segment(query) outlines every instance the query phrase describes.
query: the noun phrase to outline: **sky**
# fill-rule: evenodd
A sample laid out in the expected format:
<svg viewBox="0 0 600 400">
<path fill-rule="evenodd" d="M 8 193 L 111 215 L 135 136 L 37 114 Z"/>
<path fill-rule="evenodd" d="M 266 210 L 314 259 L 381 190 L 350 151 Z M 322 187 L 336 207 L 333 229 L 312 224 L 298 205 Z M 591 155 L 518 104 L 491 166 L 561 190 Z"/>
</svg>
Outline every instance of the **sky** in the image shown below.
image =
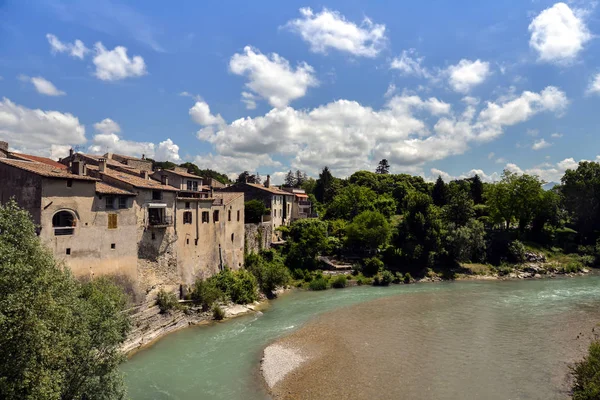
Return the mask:
<svg viewBox="0 0 600 400">
<path fill-rule="evenodd" d="M 300 169 L 315 177 L 327 165 L 338 178 L 362 169 L 374 171 L 380 159 L 388 159 L 393 173 L 410 173 L 434 180 L 439 174 L 446 180 L 478 174 L 486 181 L 498 180 L 503 170 L 540 175 L 547 182 L 558 181 L 566 169 L 575 167 L 580 160 L 599 160 L 597 128 L 600 121 L 600 7 L 594 2 L 436 0 L 412 3 L 393 1 L 195 1 L 137 1 L 96 0 L 0 0 L 0 139 L 8 142 L 12 150 L 56 158 L 65 156 L 69 149 L 98 154 L 113 152 L 182 163 L 188 161 L 235 176 L 244 170 L 272 176 L 273 182 L 281 183 L 287 171 Z"/>
</svg>

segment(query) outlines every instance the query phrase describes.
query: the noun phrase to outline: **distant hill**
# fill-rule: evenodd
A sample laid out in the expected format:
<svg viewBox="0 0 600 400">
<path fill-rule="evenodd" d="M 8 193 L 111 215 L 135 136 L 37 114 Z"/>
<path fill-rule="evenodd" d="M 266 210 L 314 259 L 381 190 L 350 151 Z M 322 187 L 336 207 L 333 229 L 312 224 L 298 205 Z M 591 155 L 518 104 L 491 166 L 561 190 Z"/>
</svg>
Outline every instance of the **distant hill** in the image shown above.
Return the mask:
<svg viewBox="0 0 600 400">
<path fill-rule="evenodd" d="M 550 190 L 554 188 L 554 186 L 560 185 L 560 183 L 554 182 L 550 182 L 545 184 L 541 187 L 545 190 Z"/>
</svg>

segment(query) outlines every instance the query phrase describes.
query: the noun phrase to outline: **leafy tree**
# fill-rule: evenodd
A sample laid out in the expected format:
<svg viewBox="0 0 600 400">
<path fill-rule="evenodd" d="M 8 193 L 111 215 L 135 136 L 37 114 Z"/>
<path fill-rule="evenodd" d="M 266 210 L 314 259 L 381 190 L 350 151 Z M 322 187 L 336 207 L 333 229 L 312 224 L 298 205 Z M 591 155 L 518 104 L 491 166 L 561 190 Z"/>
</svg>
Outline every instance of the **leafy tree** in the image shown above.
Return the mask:
<svg viewBox="0 0 600 400">
<path fill-rule="evenodd" d="M 475 216 L 474 206 L 473 201 L 467 192 L 459 191 L 457 193 L 451 196 L 447 204 L 443 208 L 443 215 L 446 222 L 454 224 L 460 227 L 466 225 L 469 220 Z"/>
<path fill-rule="evenodd" d="M 297 170 L 295 174 L 295 187 L 300 188 L 303 186 L 304 182 L 305 182 L 309 179 L 308 178 L 307 174 L 299 170 Z"/>
<path fill-rule="evenodd" d="M 304 269 L 314 269 L 318 266 L 317 257 L 325 251 L 328 245 L 327 238 L 327 223 L 316 219 L 303 219 L 294 222 L 290 227 L 290 232 L 287 244 L 287 249 L 286 265 L 293 269 L 297 268 Z"/>
<path fill-rule="evenodd" d="M 447 201 L 447 189 L 446 185 L 440 175 L 438 177 L 432 191 L 432 196 L 433 204 L 440 207 L 445 205 Z"/>
<path fill-rule="evenodd" d="M 284 184 L 286 187 L 295 187 L 297 183 L 296 177 L 292 171 L 290 170 L 287 174 L 285 179 Z"/>
<path fill-rule="evenodd" d="M 392 195 L 396 203 L 397 207 L 397 213 L 401 215 L 406 208 L 406 199 L 410 192 L 414 190 L 410 184 L 406 182 L 400 182 L 393 190 Z"/>
<path fill-rule="evenodd" d="M 303 181 L 299 186 L 300 188 L 304 189 L 307 194 L 314 194 L 317 182 L 314 178 L 306 177 Z"/>
<path fill-rule="evenodd" d="M 347 239 L 349 246 L 360 249 L 365 249 L 369 252 L 372 252 L 381 246 L 387 243 L 391 232 L 387 219 L 380 213 L 376 211 L 364 211 L 353 219 L 346 229 Z"/>
<path fill-rule="evenodd" d="M 286 285 L 290 281 L 289 269 L 285 266 L 282 258 L 272 250 L 262 252 L 261 254 L 250 254 L 246 257 L 245 264 L 245 268 L 253 274 L 257 279 L 260 290 L 270 298 L 277 287 Z"/>
<path fill-rule="evenodd" d="M 382 159 L 379 163 L 377 168 L 376 171 L 377 174 L 388 174 L 389 172 L 390 167 L 389 163 L 387 159 Z"/>
<path fill-rule="evenodd" d="M 314 191 L 317 200 L 321 203 L 327 203 L 331 201 L 333 197 L 333 193 L 332 191 L 334 178 L 331 173 L 328 167 L 326 166 L 319 175 L 319 178 L 317 179 Z"/>
<path fill-rule="evenodd" d="M 0 360 L 0 398 L 11 399 L 86 399 L 90 398 L 115 399 L 124 397 L 124 389 L 118 367 L 123 358 L 119 349 L 129 329 L 129 319 L 123 311 L 127 302 L 123 292 L 105 279 L 98 279 L 84 285 L 73 279 L 68 271 L 57 265 L 51 253 L 40 244 L 29 214 L 20 209 L 13 200 L 0 207 Z"/>
<path fill-rule="evenodd" d="M 512 187 L 512 199 L 513 213 L 519 224 L 519 229 L 522 233 L 529 226 L 533 219 L 542 202 L 544 191 L 542 187 L 543 182 L 536 176 L 524 174 L 519 176 L 512 176 L 508 179 Z"/>
<path fill-rule="evenodd" d="M 329 219 L 336 218 L 342 218 L 347 220 L 351 220 L 360 213 L 366 210 L 373 210 L 375 201 L 377 197 L 376 193 L 369 188 L 356 185 L 349 185 L 340 190 L 338 194 L 332 200 L 327 209 L 326 217 Z"/>
<path fill-rule="evenodd" d="M 542 192 L 541 200 L 536 209 L 535 212 L 532 223 L 532 232 L 539 233 L 543 231 L 544 227 L 548 224 L 557 227 L 561 224 L 561 220 L 563 216 L 564 212 L 561 206 L 561 197 L 556 189 Z"/>
<path fill-rule="evenodd" d="M 384 215 L 388 219 L 396 214 L 397 206 L 396 202 L 392 196 L 388 194 L 385 194 L 377 197 L 373 204 L 374 209 Z"/>
<path fill-rule="evenodd" d="M 146 158 L 147 161 L 151 161 L 152 163 L 152 168 L 153 170 L 162 169 L 167 170 L 172 169 L 178 165 L 174 163 L 169 161 L 156 161 L 152 159 L 148 158 Z"/>
<path fill-rule="evenodd" d="M 480 178 L 477 174 L 472 178 L 471 179 L 471 184 L 470 186 L 471 196 L 473 200 L 475 205 L 481 204 L 484 202 L 483 198 L 484 188 L 483 183 Z"/>
<path fill-rule="evenodd" d="M 513 214 L 512 193 L 511 186 L 507 180 L 503 179 L 501 181 L 487 186 L 484 195 L 492 224 L 505 224 L 506 231 L 510 228 L 510 224 L 513 218 Z"/>
<path fill-rule="evenodd" d="M 594 233 L 600 225 L 600 164 L 595 162 L 589 162 L 580 162 L 576 170 L 567 170 L 562 179 L 562 193 L 564 197 L 564 202 L 566 210 L 572 217 L 577 230 L 585 241 L 589 243 L 594 243 L 596 236 Z"/>
<path fill-rule="evenodd" d="M 483 224 L 475 219 L 470 219 L 465 226 L 459 226 L 453 223 L 449 224 L 445 239 L 445 247 L 451 259 L 461 262 L 480 262 L 484 260 L 486 251 L 485 232 Z"/>
<path fill-rule="evenodd" d="M 262 216 L 266 214 L 268 210 L 263 202 L 259 200 L 250 200 L 245 203 L 244 213 L 245 217 L 245 223 L 258 223 L 262 221 Z"/>
</svg>

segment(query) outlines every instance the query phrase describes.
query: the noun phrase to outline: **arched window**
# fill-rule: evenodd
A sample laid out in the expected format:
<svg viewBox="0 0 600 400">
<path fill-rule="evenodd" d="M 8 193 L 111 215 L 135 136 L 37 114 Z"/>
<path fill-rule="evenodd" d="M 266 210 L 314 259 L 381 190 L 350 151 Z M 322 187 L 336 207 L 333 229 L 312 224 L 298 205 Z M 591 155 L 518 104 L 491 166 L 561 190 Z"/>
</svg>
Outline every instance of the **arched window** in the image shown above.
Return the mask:
<svg viewBox="0 0 600 400">
<path fill-rule="evenodd" d="M 56 213 L 53 217 L 52 222 L 55 236 L 67 235 L 71 235 L 74 233 L 74 229 L 76 225 L 76 218 L 75 214 L 69 211 L 62 210 Z"/>
</svg>

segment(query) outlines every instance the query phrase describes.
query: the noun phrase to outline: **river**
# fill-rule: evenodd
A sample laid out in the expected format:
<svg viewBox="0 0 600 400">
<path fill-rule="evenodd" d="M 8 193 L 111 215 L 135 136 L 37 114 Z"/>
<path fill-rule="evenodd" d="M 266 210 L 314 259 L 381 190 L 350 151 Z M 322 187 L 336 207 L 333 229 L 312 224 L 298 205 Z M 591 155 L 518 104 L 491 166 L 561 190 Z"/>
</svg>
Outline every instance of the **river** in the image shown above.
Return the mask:
<svg viewBox="0 0 600 400">
<path fill-rule="evenodd" d="M 433 339 L 403 346 L 409 353 L 405 358 L 416 367 L 406 369 L 406 363 L 398 365 L 406 370 L 406 382 L 389 382 L 396 386 L 405 384 L 416 394 L 405 398 L 467 398 L 456 385 L 450 385 L 453 396 L 436 396 L 435 390 L 445 390 L 450 381 L 464 378 L 464 385 L 475 384 L 478 396 L 469 398 L 491 398 L 486 395 L 510 385 L 518 387 L 517 393 L 525 393 L 524 397 L 503 397 L 496 392 L 494 398 L 565 398 L 564 385 L 568 362 L 581 355 L 590 339 L 591 328 L 600 318 L 600 276 L 528 281 L 478 282 L 448 282 L 432 284 L 396 285 L 385 288 L 361 287 L 315 292 L 293 292 L 277 300 L 261 315 L 251 315 L 208 326 L 193 327 L 172 334 L 134 356 L 122 367 L 131 399 L 269 399 L 260 376 L 259 363 L 264 347 L 275 340 L 291 334 L 310 320 L 310 325 L 330 319 L 341 313 L 352 313 L 350 306 L 390 296 L 399 316 L 403 314 L 403 332 L 434 332 L 423 336 Z M 429 380 L 435 384 L 423 390 L 434 391 L 427 396 L 419 396 L 419 388 L 407 384 L 428 367 Z M 341 309 L 319 319 L 314 317 L 336 309 Z M 360 330 L 360 313 L 357 312 L 356 329 Z M 580 331 L 585 331 L 581 338 L 576 338 Z M 439 338 L 440 326 L 445 335 Z M 410 314 L 406 310 L 418 310 Z"/>
</svg>

